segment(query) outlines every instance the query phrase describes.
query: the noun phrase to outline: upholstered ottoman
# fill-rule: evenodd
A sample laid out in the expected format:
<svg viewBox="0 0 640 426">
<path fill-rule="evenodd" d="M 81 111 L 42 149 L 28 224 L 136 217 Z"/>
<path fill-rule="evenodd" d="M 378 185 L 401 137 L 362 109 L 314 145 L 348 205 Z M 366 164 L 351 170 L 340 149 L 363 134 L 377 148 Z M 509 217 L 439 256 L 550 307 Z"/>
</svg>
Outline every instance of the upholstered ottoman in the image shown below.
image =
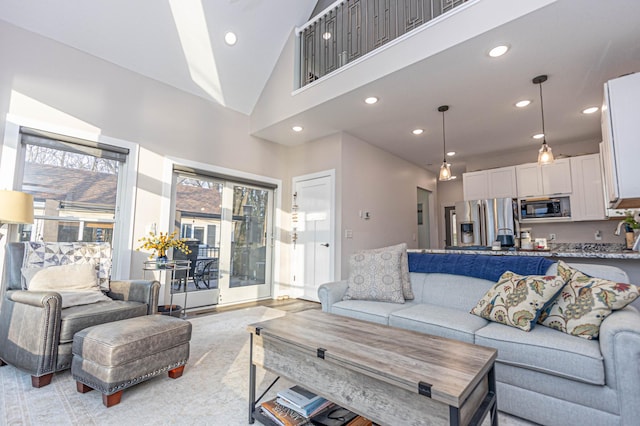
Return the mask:
<svg viewBox="0 0 640 426">
<path fill-rule="evenodd" d="M 124 389 L 168 371 L 169 377 L 176 379 L 181 376 L 185 365 L 189 357 L 189 344 L 192 328 L 191 322 L 169 316 L 147 315 L 86 328 L 74 335 L 72 350 L 73 354 L 71 373 L 77 384 L 78 392 L 85 393 L 94 389 L 103 393 L 103 405 L 110 407 L 119 403 Z"/>
</svg>

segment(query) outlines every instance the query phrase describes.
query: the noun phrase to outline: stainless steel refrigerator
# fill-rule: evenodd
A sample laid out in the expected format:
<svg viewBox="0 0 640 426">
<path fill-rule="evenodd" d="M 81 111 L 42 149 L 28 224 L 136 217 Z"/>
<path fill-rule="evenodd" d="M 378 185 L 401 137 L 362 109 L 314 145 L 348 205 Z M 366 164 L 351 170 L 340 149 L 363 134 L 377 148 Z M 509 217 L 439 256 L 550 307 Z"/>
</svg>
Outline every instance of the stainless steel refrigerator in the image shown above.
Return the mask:
<svg viewBox="0 0 640 426">
<path fill-rule="evenodd" d="M 480 248 L 489 247 L 498 239 L 498 235 L 512 235 L 512 242 L 519 233 L 519 224 L 517 220 L 517 201 L 510 198 L 501 198 L 497 199 L 491 199 L 456 202 L 455 206 L 457 239 L 455 246 L 474 247 Z"/>
</svg>

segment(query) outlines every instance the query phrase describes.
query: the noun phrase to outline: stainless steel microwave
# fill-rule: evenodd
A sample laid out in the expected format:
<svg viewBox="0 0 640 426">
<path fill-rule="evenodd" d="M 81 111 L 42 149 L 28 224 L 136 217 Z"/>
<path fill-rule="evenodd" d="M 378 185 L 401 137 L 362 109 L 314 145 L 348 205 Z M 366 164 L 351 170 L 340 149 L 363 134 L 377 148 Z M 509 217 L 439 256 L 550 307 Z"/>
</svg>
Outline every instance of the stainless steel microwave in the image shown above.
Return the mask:
<svg viewBox="0 0 640 426">
<path fill-rule="evenodd" d="M 530 200 L 521 200 L 520 209 L 521 213 L 520 218 L 523 219 L 548 218 L 562 217 L 564 216 L 561 199 L 532 199 Z"/>
</svg>

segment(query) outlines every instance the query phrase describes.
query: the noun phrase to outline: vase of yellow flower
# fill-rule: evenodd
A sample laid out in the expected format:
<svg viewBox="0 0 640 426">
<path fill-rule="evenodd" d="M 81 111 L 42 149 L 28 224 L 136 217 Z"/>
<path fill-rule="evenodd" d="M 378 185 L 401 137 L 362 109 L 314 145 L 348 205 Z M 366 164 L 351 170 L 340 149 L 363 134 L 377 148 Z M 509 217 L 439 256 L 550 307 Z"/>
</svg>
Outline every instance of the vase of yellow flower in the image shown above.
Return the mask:
<svg viewBox="0 0 640 426">
<path fill-rule="evenodd" d="M 159 236 L 151 232 L 146 236 L 138 240 L 143 244 L 136 250 L 144 249 L 153 250 L 152 254 L 148 257 L 151 259 L 156 255 L 156 266 L 161 269 L 166 268 L 167 262 L 168 264 L 167 252 L 170 248 L 174 248 L 186 254 L 192 253 L 191 251 L 185 243 L 185 239 L 176 238 L 177 231 L 170 233 L 171 234 L 160 232 Z"/>
</svg>

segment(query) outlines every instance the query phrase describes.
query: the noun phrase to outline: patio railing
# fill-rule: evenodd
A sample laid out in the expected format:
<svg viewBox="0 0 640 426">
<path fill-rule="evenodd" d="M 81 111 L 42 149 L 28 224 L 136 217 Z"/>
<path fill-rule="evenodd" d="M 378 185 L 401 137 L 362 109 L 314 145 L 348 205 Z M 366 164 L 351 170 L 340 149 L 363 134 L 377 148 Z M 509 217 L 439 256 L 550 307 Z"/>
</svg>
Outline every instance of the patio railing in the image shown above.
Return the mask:
<svg viewBox="0 0 640 426">
<path fill-rule="evenodd" d="M 406 33 L 466 2 L 468 0 L 338 0 L 306 24 L 297 29 L 300 48 L 300 73 L 299 87 L 302 87 L 318 79 L 376 49 Z"/>
</svg>

